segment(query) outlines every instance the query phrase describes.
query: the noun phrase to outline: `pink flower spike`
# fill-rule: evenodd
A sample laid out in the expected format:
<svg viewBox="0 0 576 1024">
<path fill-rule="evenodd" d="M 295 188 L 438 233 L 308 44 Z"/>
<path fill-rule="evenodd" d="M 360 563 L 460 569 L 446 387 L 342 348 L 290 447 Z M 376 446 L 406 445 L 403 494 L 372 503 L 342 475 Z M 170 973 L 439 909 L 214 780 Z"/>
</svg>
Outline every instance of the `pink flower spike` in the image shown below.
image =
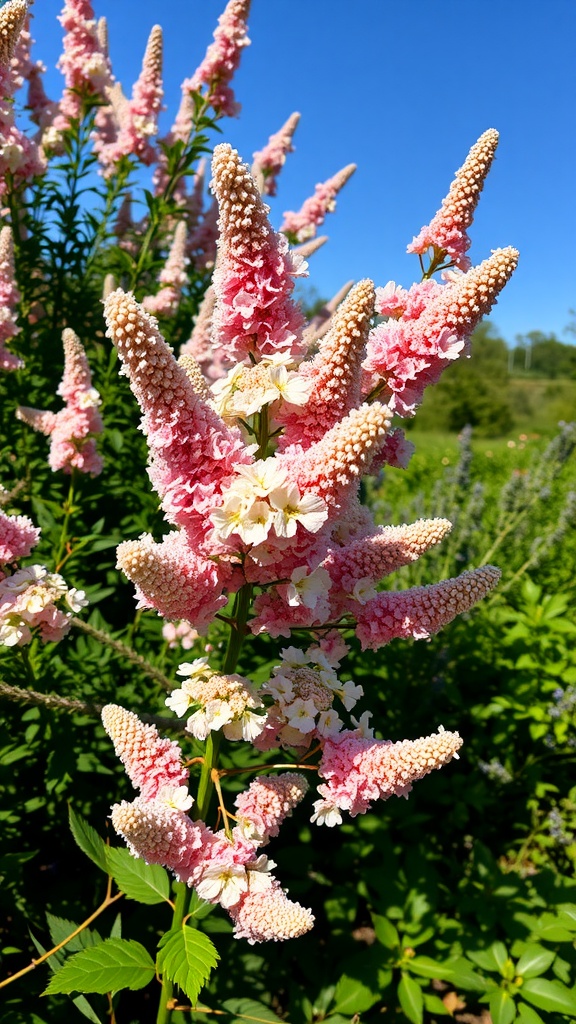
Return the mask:
<svg viewBox="0 0 576 1024">
<path fill-rule="evenodd" d="M 263 149 L 253 154 L 253 163 L 251 172 L 262 194 L 275 196 L 277 191 L 277 177 L 286 161 L 287 154 L 294 151 L 292 144 L 292 139 L 300 119 L 300 114 L 295 112 L 288 119 L 279 131 L 271 136 Z"/>
<path fill-rule="evenodd" d="M 294 808 L 303 798 L 308 790 L 308 782 L 302 774 L 290 772 L 276 776 L 260 777 L 253 781 L 247 789 L 237 797 L 235 803 L 238 810 L 237 819 L 247 837 L 262 846 L 278 835 L 280 827 L 285 818 L 291 815 Z"/>
<path fill-rule="evenodd" d="M 0 68 L 7 69 L 15 52 L 22 29 L 28 13 L 28 5 L 27 0 L 8 0 L 0 10 Z"/>
<path fill-rule="evenodd" d="M 38 542 L 40 534 L 40 529 L 34 526 L 31 520 L 26 516 L 9 516 L 0 510 L 0 565 L 5 565 L 28 555 Z"/>
<path fill-rule="evenodd" d="M 158 330 L 156 320 L 144 311 L 131 294 L 118 289 L 104 302 L 108 336 L 117 347 L 132 389 L 143 412 L 141 428 L 146 434 L 151 455 L 150 478 L 161 499 L 168 521 L 185 526 L 189 537 L 201 540 L 210 528 L 206 513 L 219 499 L 223 482 L 233 474 L 235 466 L 253 461 L 237 428 L 227 426 L 195 390 L 183 366 L 179 365 Z M 191 618 L 184 611 L 175 617 Z"/>
<path fill-rule="evenodd" d="M 95 435 L 102 433 L 103 425 L 98 408 L 100 396 L 92 386 L 90 369 L 83 346 L 73 330 L 66 328 L 62 335 L 65 361 L 63 378 L 57 392 L 65 401 L 65 407 L 56 413 L 25 407 L 18 407 L 16 414 L 18 418 L 51 438 L 49 464 L 53 471 L 62 470 L 69 474 L 75 469 L 96 476 L 102 471 L 103 462 L 96 448 Z"/>
<path fill-rule="evenodd" d="M 135 585 L 138 607 L 153 608 L 166 619 L 187 619 L 198 631 L 202 631 L 210 624 L 216 613 L 228 602 L 223 590 L 230 582 L 232 570 L 228 562 L 218 562 L 202 557 L 189 545 L 184 531 L 176 531 L 165 536 L 159 544 L 148 535 L 143 535 L 139 540 L 123 542 L 117 549 L 117 565 Z"/>
<path fill-rule="evenodd" d="M 316 812 L 312 819 L 329 825 L 337 823 L 329 815 L 345 809 L 353 817 L 370 809 L 371 803 L 377 799 L 387 799 L 393 795 L 407 797 L 412 788 L 412 784 L 457 757 L 462 741 L 457 732 L 447 732 L 441 726 L 437 733 L 413 741 L 405 740 L 395 743 L 364 738 L 353 732 L 342 732 L 337 738 L 326 740 L 318 774 L 329 781 L 317 787 L 322 799 L 315 806 Z"/>
<path fill-rule="evenodd" d="M 311 361 L 300 363 L 298 374 L 307 384 L 312 383 L 312 390 L 305 405 L 298 407 L 291 406 L 287 411 L 281 411 L 277 418 L 286 426 L 281 443 L 282 448 L 299 443 L 305 448 L 322 439 L 328 431 L 353 409 L 360 405 L 361 364 L 370 328 L 370 324 L 374 309 L 374 287 L 372 281 L 365 279 L 352 288 L 337 310 L 332 320 L 331 328 L 320 344 L 318 353 Z"/>
<path fill-rule="evenodd" d="M 407 252 L 422 254 L 432 247 L 441 261 L 447 255 L 458 269 L 467 270 L 470 266 L 470 261 L 466 254 L 471 244 L 467 231 L 471 224 L 478 201 L 496 152 L 499 136 L 495 129 L 488 129 L 472 147 L 465 162 L 457 172 L 449 191 L 440 208 L 428 226 L 423 227 L 407 248 Z"/>
<path fill-rule="evenodd" d="M 214 338 L 229 361 L 244 361 L 248 356 L 256 361 L 280 353 L 296 357 L 302 350 L 303 315 L 291 296 L 299 269 L 288 251 L 288 241 L 274 232 L 267 219 L 269 209 L 263 202 L 247 166 L 243 164 L 237 151 L 227 144 L 220 144 L 214 149 L 212 186 L 220 210 L 218 254 L 213 280 L 217 301 L 213 322 Z"/>
<path fill-rule="evenodd" d="M 5 344 L 18 334 L 20 330 L 16 325 L 17 306 L 21 296 L 16 284 L 15 275 L 13 238 L 11 228 L 5 225 L 0 232 L 0 369 L 7 370 L 19 369 L 24 365 L 23 361 L 5 348 Z"/>
<path fill-rule="evenodd" d="M 188 283 L 186 267 L 189 262 L 186 253 L 187 227 L 185 221 L 179 221 L 176 227 L 171 247 L 165 265 L 160 273 L 158 280 L 162 287 L 156 295 L 145 297 L 142 302 L 142 307 L 148 312 L 160 315 L 176 314 L 182 291 Z"/>
<path fill-rule="evenodd" d="M 390 320 L 375 327 L 370 335 L 363 367 L 369 378 L 368 390 L 379 380 L 386 382 L 382 394 L 392 410 L 403 416 L 412 416 L 422 399 L 425 387 L 438 381 L 443 371 L 450 362 L 467 353 L 469 338 L 483 316 L 489 313 L 498 295 L 512 275 L 518 263 L 518 251 L 511 247 L 494 251 L 490 257 L 464 274 L 456 275 L 443 287 L 431 281 L 419 286 L 415 298 L 416 308 L 406 308 L 405 315 L 399 320 Z"/>
<path fill-rule="evenodd" d="M 177 742 L 161 738 L 155 726 L 142 723 L 137 715 L 117 705 L 109 704 L 102 709 L 102 719 L 105 730 L 113 741 L 116 754 L 121 761 L 134 788 L 139 789 L 144 800 L 152 800 L 157 797 L 163 787 L 177 787 L 186 785 L 189 773 L 181 761 L 181 751 Z"/>
<path fill-rule="evenodd" d="M 57 65 L 65 77 L 65 88 L 60 107 L 60 112 L 53 125 L 57 131 L 65 130 L 69 125 L 71 120 L 81 116 L 84 96 L 98 96 L 106 99 L 106 89 L 113 83 L 107 56 L 102 52 L 92 5 L 90 0 L 66 0 L 59 19 L 64 29 L 63 53 Z"/>
<path fill-rule="evenodd" d="M 288 899 L 278 883 L 265 890 L 247 894 L 229 911 L 234 924 L 234 938 L 245 938 L 250 945 L 258 942 L 271 941 L 282 941 L 301 936 L 312 928 L 314 921 L 311 911 Z"/>
<path fill-rule="evenodd" d="M 209 828 L 201 821 L 193 823 L 187 814 L 170 805 L 170 787 L 165 797 L 161 790 L 156 798 L 137 797 L 132 803 L 125 801 L 112 807 L 111 819 L 115 830 L 125 841 L 133 856 L 143 858 L 148 864 L 159 864 L 173 871 L 178 879 L 190 885 L 200 879 L 205 860 L 211 847 L 219 842 Z"/>
<path fill-rule="evenodd" d="M 338 514 L 342 505 L 357 489 L 361 475 L 369 470 L 372 459 L 383 443 L 390 425 L 391 413 L 387 407 L 377 402 L 353 410 L 328 431 L 322 439 L 303 452 L 299 446 L 294 446 L 285 453 L 277 457 L 280 466 L 297 485 L 302 493 L 311 491 L 323 498 L 329 509 L 329 521 L 333 520 Z"/>
<path fill-rule="evenodd" d="M 230 83 L 239 65 L 243 48 L 250 44 L 247 34 L 247 20 L 250 8 L 250 0 L 229 0 L 214 33 L 214 40 L 209 46 L 203 61 L 192 77 L 184 82 L 181 90 L 188 93 L 200 91 L 205 86 L 206 97 L 215 112 L 220 115 L 234 116 L 239 113 L 240 108 L 234 97 Z"/>
<path fill-rule="evenodd" d="M 347 546 L 335 548 L 322 563 L 332 579 L 331 595 L 337 595 L 338 604 L 347 605 L 357 583 L 363 579 L 375 583 L 401 567 L 417 559 L 431 547 L 441 542 L 451 529 L 451 524 L 447 519 L 437 519 L 419 520 L 409 525 L 382 527 L 373 535 L 353 542 Z"/>
<path fill-rule="evenodd" d="M 163 47 L 162 28 L 156 24 L 151 31 L 143 60 L 141 73 L 133 88 L 131 100 L 121 104 L 123 109 L 114 111 L 119 128 L 117 138 L 112 134 L 108 142 L 103 138 L 101 143 L 96 147 L 105 170 L 105 174 L 110 173 L 121 158 L 127 156 L 137 157 L 144 165 L 151 165 L 157 158 L 157 150 L 150 140 L 158 132 L 158 116 L 162 106 L 163 91 L 162 82 L 162 61 Z"/>
<path fill-rule="evenodd" d="M 349 164 L 328 180 L 317 185 L 314 194 L 305 201 L 299 212 L 287 211 L 284 215 L 284 220 L 280 229 L 293 243 L 304 242 L 316 235 L 316 230 L 324 221 L 327 214 L 333 212 L 336 207 L 336 196 L 356 170 L 356 164 Z"/>
<path fill-rule="evenodd" d="M 396 637 L 424 639 L 437 632 L 460 614 L 469 610 L 498 584 L 501 574 L 500 569 L 487 565 L 439 583 L 398 592 L 382 592 L 362 606 L 358 606 L 356 632 L 363 649 L 376 650 Z"/>
</svg>

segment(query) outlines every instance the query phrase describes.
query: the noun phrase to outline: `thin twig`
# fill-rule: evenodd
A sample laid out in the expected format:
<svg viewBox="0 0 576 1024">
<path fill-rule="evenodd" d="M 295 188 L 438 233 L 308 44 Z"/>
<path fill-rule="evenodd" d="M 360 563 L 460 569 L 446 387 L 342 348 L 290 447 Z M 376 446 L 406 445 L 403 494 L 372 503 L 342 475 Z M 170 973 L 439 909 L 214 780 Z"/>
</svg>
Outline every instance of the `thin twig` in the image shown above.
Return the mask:
<svg viewBox="0 0 576 1024">
<path fill-rule="evenodd" d="M 157 682 L 169 692 L 174 688 L 174 682 L 169 679 L 158 669 L 152 665 L 143 657 L 131 648 L 120 641 L 116 640 L 107 632 L 98 629 L 76 617 L 72 617 L 71 622 L 73 626 L 112 649 L 136 666 L 145 674 Z"/>
</svg>

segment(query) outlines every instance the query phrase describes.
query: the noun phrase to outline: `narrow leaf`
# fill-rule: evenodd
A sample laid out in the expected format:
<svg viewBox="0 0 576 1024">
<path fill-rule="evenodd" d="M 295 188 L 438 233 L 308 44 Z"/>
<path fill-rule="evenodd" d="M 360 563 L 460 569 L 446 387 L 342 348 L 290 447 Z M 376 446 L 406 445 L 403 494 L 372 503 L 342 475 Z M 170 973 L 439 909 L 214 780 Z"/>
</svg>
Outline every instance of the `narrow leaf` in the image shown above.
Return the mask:
<svg viewBox="0 0 576 1024">
<path fill-rule="evenodd" d="M 83 950 L 68 959 L 64 965 L 52 978 L 43 994 L 82 992 L 94 992 L 103 994 L 126 988 L 134 990 L 142 988 L 154 977 L 155 971 L 154 963 L 145 948 L 139 943 L 133 940 L 107 939 L 99 945 Z"/>
<path fill-rule="evenodd" d="M 107 848 L 107 857 L 108 869 L 119 888 L 128 898 L 147 905 L 159 904 L 169 899 L 170 891 L 170 884 L 168 875 L 165 869 L 159 865 L 148 865 L 144 860 L 133 857 L 126 848 Z"/>
<path fill-rule="evenodd" d="M 158 971 L 179 986 L 194 1005 L 196 1003 L 200 990 L 208 979 L 219 958 L 217 951 L 208 936 L 194 928 L 185 925 L 175 930 L 166 933 L 160 941 L 157 961 Z"/>
<path fill-rule="evenodd" d="M 74 839 L 82 851 L 103 871 L 108 874 L 107 860 L 106 857 L 107 848 L 105 843 L 95 830 L 85 820 L 75 813 L 71 805 L 69 808 L 69 822 L 71 831 Z"/>
<path fill-rule="evenodd" d="M 47 912 L 46 916 L 51 939 L 54 945 L 59 945 L 78 928 L 78 924 L 68 920 L 57 917 Z M 96 930 L 84 928 L 81 932 L 68 942 L 64 948 L 68 954 L 74 953 L 88 947 L 96 945 L 102 942 L 102 938 Z"/>
<path fill-rule="evenodd" d="M 422 1024 L 423 1020 L 423 1007 L 424 1003 L 422 991 L 417 982 L 407 974 L 403 973 L 402 977 L 399 983 L 397 993 L 401 1007 L 406 1017 L 414 1024 Z"/>
</svg>

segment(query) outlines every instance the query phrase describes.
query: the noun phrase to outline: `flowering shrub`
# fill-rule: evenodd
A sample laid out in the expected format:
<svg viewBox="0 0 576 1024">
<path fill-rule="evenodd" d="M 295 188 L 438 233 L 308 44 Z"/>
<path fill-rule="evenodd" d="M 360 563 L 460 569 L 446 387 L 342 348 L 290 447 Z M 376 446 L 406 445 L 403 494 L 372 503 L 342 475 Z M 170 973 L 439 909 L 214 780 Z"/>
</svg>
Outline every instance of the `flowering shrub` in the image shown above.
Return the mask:
<svg viewBox="0 0 576 1024">
<path fill-rule="evenodd" d="M 41 89 L 41 65 L 31 63 L 27 0 L 11 0 L 0 11 L 4 148 L 1 153 L 5 225 L 0 236 L 0 288 L 4 297 L 0 358 L 6 385 L 4 426 L 20 456 L 37 442 L 29 427 L 50 438 L 49 469 L 70 476 L 69 495 L 57 511 L 37 501 L 49 564 L 20 566 L 40 538 L 30 516 L 0 513 L 0 644 L 20 656 L 27 684 L 33 681 L 29 652 L 59 641 L 72 627 L 170 692 L 163 702 L 174 717 L 151 722 L 142 698 L 139 715 L 115 699 L 96 709 L 137 796 L 113 805 L 111 825 L 127 846 L 108 847 L 76 813 L 71 817 L 75 841 L 126 895 L 145 904 L 169 903 L 174 914 L 154 962 L 144 945 L 117 933 L 68 959 L 45 990 L 50 994 L 143 988 L 157 972 L 163 981 L 158 1020 L 170 1019 L 176 984 L 194 1004 L 218 957 L 210 938 L 191 924 L 219 903 L 236 938 L 252 944 L 301 937 L 314 925 L 313 911 L 288 895 L 273 861 L 262 851 L 311 791 L 316 796 L 308 815 L 314 827 L 342 825 L 394 795 L 408 797 L 415 782 L 458 757 L 461 735 L 440 725 L 424 737 L 393 741 L 375 736 L 361 686 L 341 667 L 353 644 L 375 652 L 395 638 L 427 639 L 488 594 L 498 584 L 499 570 L 489 564 L 402 591 L 379 591 L 380 581 L 442 542 L 452 527 L 448 518 L 419 519 L 408 525 L 379 527 L 361 497 L 360 483 L 386 466 L 407 467 L 413 447 L 393 418 L 413 417 L 425 391 L 454 359 L 469 355 L 470 336 L 516 268 L 518 252 L 499 248 L 478 266 L 470 267 L 468 229 L 499 138 L 493 129 L 484 133 L 459 171 L 440 210 L 408 248 L 419 255 L 423 278 L 408 288 L 364 280 L 352 286 L 320 319 L 307 323 L 293 291 L 321 240 L 315 235 L 354 168 L 351 164 L 328 181 L 275 231 L 262 195 L 274 194 L 299 116 L 293 116 L 249 165 L 225 142 L 212 151 L 211 203 L 205 201 L 203 155 L 214 122 L 239 111 L 231 83 L 247 39 L 248 0 L 229 0 L 201 66 L 182 84 L 182 102 L 170 131 L 160 139 L 162 30 L 153 27 L 139 78 L 128 101 L 109 64 L 105 24 L 96 21 L 89 0 L 67 0 L 62 15 L 64 92 L 56 104 Z M 192 650 L 197 657 L 178 666 L 181 685 L 129 645 L 76 615 L 88 605 L 84 592 L 66 583 L 59 570 L 78 573 L 95 605 L 118 594 L 122 579 L 106 562 L 92 594 L 85 560 L 106 549 L 97 480 L 128 443 L 124 503 L 143 501 L 150 518 L 138 531 L 118 514 L 115 523 L 116 568 L 134 584 L 138 610 L 159 613 L 166 647 Z M 154 520 L 158 502 L 146 494 L 125 391 L 114 375 L 117 359 L 138 407 L 151 484 L 168 527 Z M 142 166 L 153 166 L 153 188 L 140 221 L 131 212 Z M 15 125 L 12 97 L 26 80 L 33 137 Z M 97 213 L 82 211 L 80 181 L 98 165 Z M 53 335 L 64 340 L 63 374 L 55 392 L 66 404 L 52 412 L 50 389 L 60 373 Z M 253 679 L 249 641 L 266 653 Z M 19 506 L 22 481 L 14 479 L 5 504 Z M 40 408 L 20 404 L 29 378 Z M 62 695 L 60 706 L 92 713 L 95 705 L 79 707 Z M 27 692 L 15 685 L 2 695 L 25 701 Z M 114 902 L 110 883 L 101 911 Z"/>
</svg>

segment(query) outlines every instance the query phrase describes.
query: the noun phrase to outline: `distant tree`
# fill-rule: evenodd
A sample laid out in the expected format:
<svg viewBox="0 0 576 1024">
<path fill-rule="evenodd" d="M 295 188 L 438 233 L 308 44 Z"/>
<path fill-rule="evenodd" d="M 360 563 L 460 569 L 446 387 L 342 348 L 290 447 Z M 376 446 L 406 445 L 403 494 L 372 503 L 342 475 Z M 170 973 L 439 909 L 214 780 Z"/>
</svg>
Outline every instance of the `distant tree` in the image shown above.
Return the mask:
<svg viewBox="0 0 576 1024">
<path fill-rule="evenodd" d="M 551 379 L 564 378 L 576 378 L 576 348 L 572 345 L 565 344 L 558 340 L 554 334 L 545 334 L 540 331 L 533 331 L 523 335 L 517 335 L 518 344 L 514 350 L 513 365 L 515 371 L 522 370 L 529 372 L 535 376 Z"/>
</svg>

